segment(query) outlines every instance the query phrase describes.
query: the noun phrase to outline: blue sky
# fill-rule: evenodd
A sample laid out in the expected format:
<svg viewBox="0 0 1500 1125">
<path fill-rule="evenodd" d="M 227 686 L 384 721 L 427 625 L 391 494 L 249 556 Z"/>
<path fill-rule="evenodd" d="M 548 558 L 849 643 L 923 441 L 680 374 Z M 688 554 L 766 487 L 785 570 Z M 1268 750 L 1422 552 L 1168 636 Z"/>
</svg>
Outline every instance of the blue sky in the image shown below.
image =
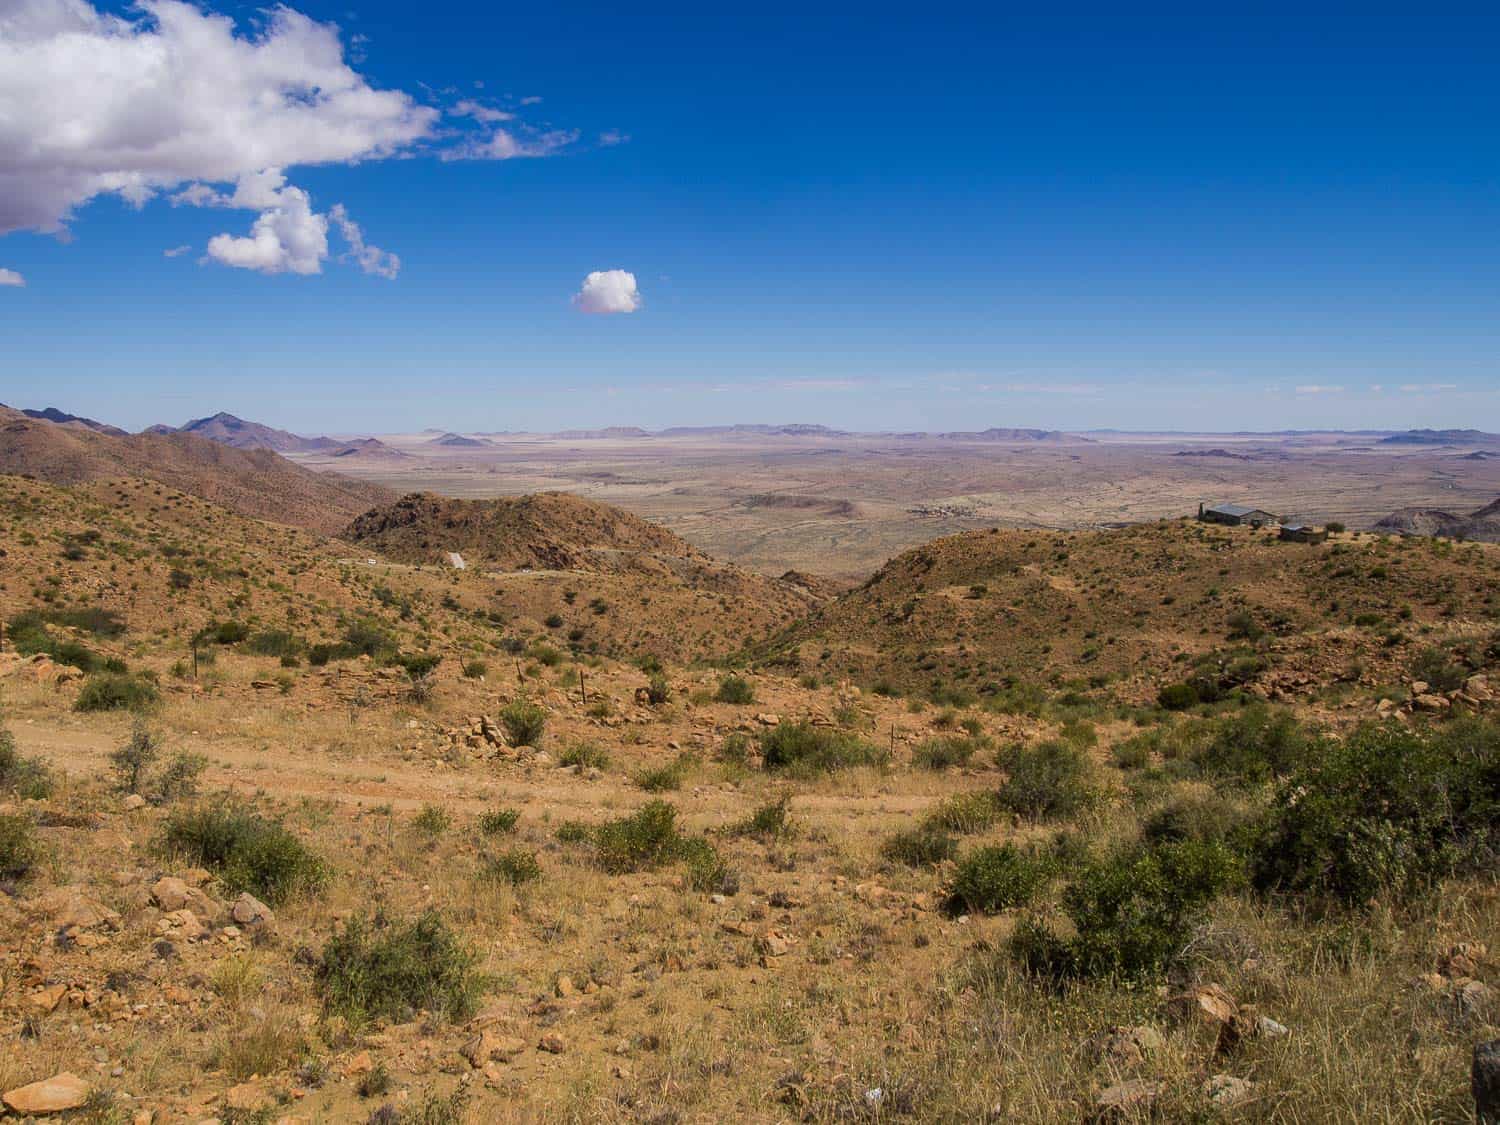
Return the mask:
<svg viewBox="0 0 1500 1125">
<path fill-rule="evenodd" d="M 367 86 L 409 94 L 407 111 L 440 113 L 425 136 L 345 159 L 285 163 L 285 189 L 241 207 L 224 157 L 195 150 L 138 201 L 80 188 L 61 239 L 35 211 L 12 219 L 0 263 L 25 283 L 0 287 L 0 402 L 71 409 L 132 427 L 224 410 L 301 431 L 382 431 L 429 426 L 474 430 L 797 420 L 864 429 L 969 429 L 992 425 L 1204 429 L 1500 425 L 1500 87 L 1494 80 L 1500 14 L 1490 5 L 961 5 L 440 5 L 316 1 L 292 5 L 314 22 L 338 24 L 346 62 Z M 131 97 L 64 53 L 0 87 L 0 112 L 52 80 L 88 90 L 113 127 Z M 267 206 L 329 227 L 328 253 L 301 258 L 250 237 Z M 590 272 L 628 270 L 639 289 L 637 311 L 588 316 L 575 299 Z M 0 178 L 51 191 L 43 144 L 0 128 Z M 342 203 L 370 245 L 400 256 L 394 280 L 351 262 L 329 208 Z M 271 34 L 254 5 L 217 6 L 248 40 Z M 497 130 L 539 155 L 475 159 Z M 56 42 L 10 30 L 13 61 Z M 218 202 L 175 207 L 169 199 L 195 182 Z M 464 101 L 510 117 L 496 125 L 454 108 Z M 280 155 L 233 135 L 204 142 Z M 0 0 L 6 6 L 80 5 L 84 0 Z M 95 169 L 114 169 L 101 127 Z M 151 128 L 187 128 L 168 111 Z"/>
</svg>

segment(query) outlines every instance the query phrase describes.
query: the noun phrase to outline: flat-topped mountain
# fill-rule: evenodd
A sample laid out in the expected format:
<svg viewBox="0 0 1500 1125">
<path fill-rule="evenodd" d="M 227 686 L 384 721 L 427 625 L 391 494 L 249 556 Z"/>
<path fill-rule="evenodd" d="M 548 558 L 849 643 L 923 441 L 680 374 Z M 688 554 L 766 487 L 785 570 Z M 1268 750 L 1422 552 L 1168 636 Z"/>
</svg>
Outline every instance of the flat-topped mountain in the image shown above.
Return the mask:
<svg viewBox="0 0 1500 1125">
<path fill-rule="evenodd" d="M 119 435 L 34 419 L 18 411 L 0 408 L 0 472 L 29 475 L 52 484 L 68 485 L 113 478 L 132 477 L 158 481 L 242 515 L 327 532 L 338 530 L 354 515 L 393 496 L 382 487 L 300 467 L 266 449 L 240 449 L 188 433 Z"/>
</svg>

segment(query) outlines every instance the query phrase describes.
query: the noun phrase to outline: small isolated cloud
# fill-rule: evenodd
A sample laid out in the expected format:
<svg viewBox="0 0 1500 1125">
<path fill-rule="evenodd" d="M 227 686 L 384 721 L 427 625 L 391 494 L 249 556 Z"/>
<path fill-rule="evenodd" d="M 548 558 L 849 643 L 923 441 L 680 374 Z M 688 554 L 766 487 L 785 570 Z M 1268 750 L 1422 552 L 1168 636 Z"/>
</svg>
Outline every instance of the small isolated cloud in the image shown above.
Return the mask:
<svg viewBox="0 0 1500 1125">
<path fill-rule="evenodd" d="M 176 258 L 191 251 L 192 247 L 188 244 L 183 244 L 175 247 L 168 248 L 163 251 L 163 256 L 167 258 Z"/>
<path fill-rule="evenodd" d="M 609 314 L 632 313 L 641 308 L 642 300 L 634 274 L 628 271 L 616 269 L 590 272 L 585 279 L 580 290 L 573 298 L 574 306 L 581 312 L 591 314 Z"/>
<path fill-rule="evenodd" d="M 629 135 L 619 130 L 607 130 L 599 134 L 598 142 L 601 146 L 610 147 L 621 145 L 629 141 Z"/>
<path fill-rule="evenodd" d="M 1421 394 L 1440 393 L 1456 391 L 1458 388 L 1456 384 L 1446 383 L 1423 383 L 1421 384 L 1404 384 L 1399 387 L 1400 391 L 1404 393 Z"/>
<path fill-rule="evenodd" d="M 1295 392 L 1300 395 L 1335 394 L 1345 392 L 1345 387 L 1341 385 L 1306 384 L 1295 386 Z"/>
<path fill-rule="evenodd" d="M 579 133 L 575 130 L 556 130 L 526 135 L 502 128 L 497 128 L 486 137 L 472 139 L 456 147 L 443 150 L 440 155 L 443 161 L 468 160 L 501 160 L 548 157 L 555 154 L 578 141 Z"/>
<path fill-rule="evenodd" d="M 341 234 L 349 248 L 343 258 L 356 262 L 364 273 L 395 281 L 400 269 L 400 259 L 396 254 L 385 251 L 364 241 L 362 229 L 349 217 L 343 204 L 337 204 L 330 210 L 330 216 L 337 225 Z"/>
<path fill-rule="evenodd" d="M 216 234 L 207 245 L 208 257 L 228 266 L 253 270 L 268 274 L 294 273 L 304 275 L 319 274 L 328 253 L 328 217 L 313 212 L 308 194 L 300 188 L 288 187 L 278 192 L 276 205 L 262 212 L 255 221 L 248 236 L 238 237 L 227 234 Z"/>
<path fill-rule="evenodd" d="M 4 268 L 0 268 L 0 287 L 24 287 L 26 283 L 24 278 L 20 273 L 10 269 Z"/>
<path fill-rule="evenodd" d="M 480 122 L 490 124 L 513 120 L 515 115 L 471 99 L 466 99 L 458 102 L 451 107 L 449 112 L 454 115 L 471 117 Z"/>
</svg>

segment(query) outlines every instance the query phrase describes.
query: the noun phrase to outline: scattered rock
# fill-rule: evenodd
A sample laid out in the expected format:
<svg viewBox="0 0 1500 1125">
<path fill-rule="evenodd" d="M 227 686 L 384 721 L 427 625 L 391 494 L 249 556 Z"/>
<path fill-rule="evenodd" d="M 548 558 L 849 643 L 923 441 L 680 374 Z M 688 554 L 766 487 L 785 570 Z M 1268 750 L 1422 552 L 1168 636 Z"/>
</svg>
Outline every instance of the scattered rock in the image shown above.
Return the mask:
<svg viewBox="0 0 1500 1125">
<path fill-rule="evenodd" d="M 1475 977 L 1488 956 L 1488 948 L 1483 942 L 1461 942 L 1448 949 L 1439 960 L 1438 970 L 1444 977 Z"/>
<path fill-rule="evenodd" d="M 1107 1063 L 1121 1069 L 1132 1067 L 1165 1048 L 1165 1040 L 1159 1031 L 1148 1025 L 1134 1026 L 1119 1026 L 1108 1029 L 1093 1037 L 1087 1045 L 1088 1056 L 1097 1063 Z"/>
<path fill-rule="evenodd" d="M 1444 696 L 1430 693 L 1416 695 L 1412 701 L 1414 709 L 1424 712 L 1433 713 L 1447 712 L 1451 707 L 1451 701 Z"/>
<path fill-rule="evenodd" d="M 88 1100 L 90 1090 L 87 1082 L 70 1072 L 62 1072 L 49 1078 L 7 1091 L 3 1095 L 4 1104 L 14 1112 L 24 1115 L 44 1115 L 82 1108 Z"/>
<path fill-rule="evenodd" d="M 1218 984 L 1207 984 L 1190 988 L 1169 998 L 1166 1003 L 1166 1009 L 1169 1015 L 1179 1022 L 1195 1024 L 1217 1032 L 1232 1023 L 1239 1010 L 1237 1002 Z"/>
<path fill-rule="evenodd" d="M 1229 1074 L 1217 1074 L 1205 1080 L 1201 1088 L 1204 1098 L 1218 1108 L 1231 1108 L 1240 1106 L 1252 1099 L 1255 1094 L 1255 1084 L 1249 1081 Z"/>
<path fill-rule="evenodd" d="M 218 913 L 219 907 L 207 894 L 197 887 L 189 885 L 185 880 L 165 875 L 151 886 L 151 896 L 156 905 L 169 915 L 187 909 L 198 918 L 208 920 Z"/>
<path fill-rule="evenodd" d="M 140 794 L 132 793 L 126 796 L 122 802 L 122 807 L 126 812 L 138 810 L 146 806 L 147 802 Z"/>
<path fill-rule="evenodd" d="M 548 1032 L 542 1036 L 538 1044 L 540 1050 L 554 1054 L 560 1054 L 565 1052 L 567 1048 L 566 1040 L 559 1034 L 555 1032 Z"/>
<path fill-rule="evenodd" d="M 508 1061 L 526 1050 L 526 1041 L 516 1037 L 505 1035 L 494 1029 L 486 1028 L 461 1046 L 460 1053 L 471 1065 L 477 1069 L 492 1061 Z"/>
<path fill-rule="evenodd" d="M 65 886 L 52 889 L 38 898 L 37 905 L 56 928 L 86 930 L 106 926 L 112 929 L 119 929 L 121 922 L 119 914 L 88 896 L 82 888 L 74 886 Z"/>
<path fill-rule="evenodd" d="M 1132 1120 L 1150 1112 L 1165 1086 L 1158 1080 L 1136 1079 L 1115 1084 L 1105 1089 L 1095 1098 L 1093 1119 L 1098 1122 Z"/>
<path fill-rule="evenodd" d="M 246 891 L 235 900 L 230 909 L 230 916 L 236 924 L 252 930 L 261 929 L 274 929 L 275 917 L 271 909 Z"/>
</svg>

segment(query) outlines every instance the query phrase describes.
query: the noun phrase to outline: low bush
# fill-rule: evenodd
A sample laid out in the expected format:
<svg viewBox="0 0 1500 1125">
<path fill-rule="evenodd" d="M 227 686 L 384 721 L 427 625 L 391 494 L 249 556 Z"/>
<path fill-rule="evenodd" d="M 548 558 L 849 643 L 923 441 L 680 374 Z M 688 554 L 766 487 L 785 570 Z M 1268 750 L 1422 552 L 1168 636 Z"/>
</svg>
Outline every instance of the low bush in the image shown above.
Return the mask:
<svg viewBox="0 0 1500 1125">
<path fill-rule="evenodd" d="M 913 765 L 935 771 L 967 764 L 976 752 L 983 748 L 984 742 L 978 738 L 954 735 L 929 739 L 920 744 L 913 753 Z"/>
<path fill-rule="evenodd" d="M 155 684 L 142 675 L 118 672 L 97 672 L 85 680 L 75 703 L 75 709 L 81 712 L 99 712 L 116 710 L 145 711 L 157 705 L 161 695 Z"/>
<path fill-rule="evenodd" d="M 483 680 L 488 672 L 488 664 L 483 660 L 475 659 L 466 661 L 462 664 L 462 674 L 466 679 L 477 680 Z"/>
<path fill-rule="evenodd" d="M 607 751 L 595 743 L 589 742 L 577 742 L 566 747 L 559 756 L 559 766 L 604 770 L 610 765 L 610 757 Z"/>
<path fill-rule="evenodd" d="M 1010 942 L 1011 953 L 1030 973 L 1053 979 L 1073 977 L 1139 980 L 1158 974 L 1181 949 L 1205 907 L 1219 894 L 1237 884 L 1242 877 L 1241 859 L 1225 844 L 1185 841 L 1150 847 L 1134 847 L 1088 863 L 1062 892 L 1062 907 L 1075 932 L 1064 938 L 1043 922 L 1029 918 L 1016 928 Z"/>
<path fill-rule="evenodd" d="M 736 880 L 713 846 L 703 838 L 684 836 L 676 826 L 676 809 L 665 801 L 653 800 L 633 814 L 599 825 L 590 835 L 594 846 L 596 863 L 607 872 L 617 874 L 654 869 L 673 862 L 686 863 L 690 883 L 698 890 L 721 890 L 731 894 Z"/>
<path fill-rule="evenodd" d="M 1004 813 L 996 795 L 989 791 L 977 791 L 951 796 L 938 805 L 926 818 L 926 822 L 936 827 L 963 834 L 971 834 L 985 830 L 998 821 Z"/>
<path fill-rule="evenodd" d="M 779 800 L 761 806 L 744 819 L 731 825 L 725 830 L 728 835 L 740 837 L 749 837 L 765 841 L 794 836 L 795 828 L 788 815 L 789 797 L 783 796 Z"/>
<path fill-rule="evenodd" d="M 42 852 L 30 820 L 24 816 L 0 814 L 0 880 L 7 882 L 16 882 L 28 877 L 42 857 Z"/>
<path fill-rule="evenodd" d="M 1183 711 L 1200 703 L 1200 694 L 1197 686 L 1189 682 L 1169 684 L 1158 691 L 1157 704 L 1168 711 Z"/>
<path fill-rule="evenodd" d="M 484 812 L 479 819 L 479 827 L 481 832 L 486 835 L 497 835 L 510 833 L 515 830 L 520 816 L 520 809 L 508 808 Z"/>
<path fill-rule="evenodd" d="M 523 696 L 516 696 L 499 711 L 500 721 L 512 746 L 537 746 L 545 729 L 547 714 L 544 708 Z"/>
<path fill-rule="evenodd" d="M 1427 682 L 1430 690 L 1436 692 L 1454 691 L 1462 687 L 1469 673 L 1466 667 L 1454 659 L 1450 653 L 1435 647 L 1424 649 L 1412 662 L 1409 671 L 1413 680 Z"/>
<path fill-rule="evenodd" d="M 672 699 L 672 689 L 669 682 L 664 675 L 658 673 L 651 676 L 646 689 L 647 701 L 653 706 L 662 706 Z"/>
<path fill-rule="evenodd" d="M 1022 850 L 1012 844 L 978 848 L 962 857 L 947 888 L 944 902 L 945 908 L 951 914 L 974 913 L 990 914 L 1029 905 L 1052 879 L 1055 868 L 1050 858 Z"/>
<path fill-rule="evenodd" d="M 797 774 L 807 775 L 866 765 L 884 765 L 888 759 L 888 752 L 850 733 L 815 726 L 808 721 L 783 724 L 767 729 L 760 736 L 760 748 L 765 767 L 770 770 L 785 770 Z"/>
<path fill-rule="evenodd" d="M 1289 773 L 1316 752 L 1315 740 L 1288 710 L 1256 705 L 1214 721 L 1209 739 L 1193 748 L 1189 756 L 1200 771 L 1221 780 L 1258 784 Z"/>
<path fill-rule="evenodd" d="M 1049 741 L 1030 747 L 1017 747 L 1005 755 L 1001 763 L 1009 775 L 996 796 L 1001 808 L 1026 816 L 1041 819 L 1063 818 L 1080 812 L 1096 800 L 1098 792 L 1093 779 L 1093 770 L 1085 753 L 1075 745 Z"/>
<path fill-rule="evenodd" d="M 1425 732 L 1394 723 L 1362 726 L 1340 743 L 1333 743 L 1282 782 L 1252 856 L 1252 882 L 1263 892 L 1304 895 L 1328 903 L 1359 906 L 1384 895 L 1402 900 L 1423 892 L 1445 876 L 1492 869 L 1500 853 L 1500 725 L 1468 718 Z"/>
<path fill-rule="evenodd" d="M 956 841 L 948 832 L 931 824 L 921 824 L 916 827 L 895 833 L 884 842 L 881 849 L 882 856 L 889 861 L 912 867 L 928 867 L 935 866 L 953 857 L 956 851 Z"/>
<path fill-rule="evenodd" d="M 451 815 L 444 807 L 434 804 L 425 804 L 413 819 L 412 826 L 415 831 L 430 838 L 435 838 L 445 833 L 451 825 Z"/>
<path fill-rule="evenodd" d="M 54 787 L 54 776 L 49 766 L 39 757 L 21 755 L 11 731 L 0 726 L 0 790 L 14 793 L 22 799 L 40 800 L 50 795 Z"/>
<path fill-rule="evenodd" d="M 357 1027 L 378 1018 L 404 1022 L 419 1012 L 432 1012 L 455 1022 L 469 1018 L 476 1009 L 486 983 L 476 970 L 476 956 L 465 948 L 435 911 L 428 911 L 409 924 L 395 924 L 356 918 L 326 944 L 316 975 L 327 1011 Z"/>
<path fill-rule="evenodd" d="M 240 804 L 225 801 L 182 808 L 168 817 L 158 846 L 164 853 L 181 856 L 216 873 L 231 894 L 246 890 L 274 906 L 295 896 L 317 890 L 326 882 L 327 872 L 323 862 L 282 825 Z"/>
<path fill-rule="evenodd" d="M 485 857 L 483 861 L 485 875 L 491 878 L 501 880 L 515 886 L 539 880 L 542 875 L 541 867 L 534 853 L 523 848 L 511 848 L 499 853 Z"/>
<path fill-rule="evenodd" d="M 745 678 L 738 676 L 728 676 L 721 680 L 715 694 L 716 701 L 727 704 L 742 705 L 753 703 L 755 699 L 754 686 Z"/>
<path fill-rule="evenodd" d="M 287 630 L 263 630 L 251 634 L 245 639 L 244 649 L 253 654 L 284 659 L 288 657 L 299 658 L 307 651 L 307 644 L 302 638 Z"/>
</svg>

